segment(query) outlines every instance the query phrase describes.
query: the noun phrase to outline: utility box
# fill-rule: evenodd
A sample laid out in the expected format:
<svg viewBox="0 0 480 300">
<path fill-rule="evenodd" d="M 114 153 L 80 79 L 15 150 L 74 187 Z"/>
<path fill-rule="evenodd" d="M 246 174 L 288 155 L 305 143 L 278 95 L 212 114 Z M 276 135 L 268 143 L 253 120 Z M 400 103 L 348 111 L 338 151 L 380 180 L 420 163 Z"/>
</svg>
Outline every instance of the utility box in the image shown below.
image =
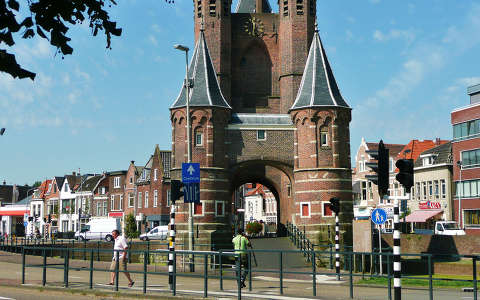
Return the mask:
<svg viewBox="0 0 480 300">
<path fill-rule="evenodd" d="M 353 252 L 372 252 L 372 223 L 370 219 L 366 220 L 353 220 Z"/>
</svg>

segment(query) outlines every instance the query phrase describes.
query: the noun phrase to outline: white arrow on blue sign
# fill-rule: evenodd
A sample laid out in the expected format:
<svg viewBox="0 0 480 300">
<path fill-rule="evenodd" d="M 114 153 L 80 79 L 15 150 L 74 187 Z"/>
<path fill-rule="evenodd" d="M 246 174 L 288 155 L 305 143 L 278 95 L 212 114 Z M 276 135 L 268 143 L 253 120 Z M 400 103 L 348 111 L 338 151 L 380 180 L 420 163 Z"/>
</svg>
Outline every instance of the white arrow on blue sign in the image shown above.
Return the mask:
<svg viewBox="0 0 480 300">
<path fill-rule="evenodd" d="M 199 183 L 188 183 L 184 184 L 184 203 L 200 203 L 200 190 Z"/>
<path fill-rule="evenodd" d="M 199 183 L 200 181 L 200 164 L 198 163 L 182 163 L 182 182 L 185 183 Z"/>
<path fill-rule="evenodd" d="M 381 225 L 386 222 L 387 218 L 387 214 L 385 210 L 381 208 L 377 208 L 373 210 L 371 216 L 372 222 L 376 224 L 377 225 Z"/>
</svg>

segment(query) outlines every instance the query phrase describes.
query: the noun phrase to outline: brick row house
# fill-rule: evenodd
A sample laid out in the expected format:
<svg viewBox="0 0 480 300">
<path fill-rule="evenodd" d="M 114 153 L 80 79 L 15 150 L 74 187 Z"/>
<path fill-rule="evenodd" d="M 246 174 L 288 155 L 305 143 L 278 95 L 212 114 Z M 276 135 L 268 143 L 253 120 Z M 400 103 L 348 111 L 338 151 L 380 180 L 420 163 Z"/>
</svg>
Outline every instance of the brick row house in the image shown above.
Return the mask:
<svg viewBox="0 0 480 300">
<path fill-rule="evenodd" d="M 456 220 L 465 230 L 467 234 L 480 235 L 480 84 L 468 87 L 467 92 L 470 98 L 470 104 L 453 110 L 451 114 L 451 123 L 453 127 L 452 153 L 453 157 L 453 180 L 455 185 L 454 206 L 453 214 Z"/>
<path fill-rule="evenodd" d="M 132 163 L 127 174 L 128 188 L 126 198 L 125 196 L 128 207 L 128 213 L 133 213 L 137 221 L 137 228 L 140 228 L 142 232 L 159 225 L 167 225 L 170 220 L 170 173 L 171 151 L 161 151 L 157 144 L 154 153 L 149 159 L 143 168 L 138 168 Z M 132 187 L 134 195 L 132 199 Z M 132 185 L 135 181 L 135 186 Z"/>
</svg>

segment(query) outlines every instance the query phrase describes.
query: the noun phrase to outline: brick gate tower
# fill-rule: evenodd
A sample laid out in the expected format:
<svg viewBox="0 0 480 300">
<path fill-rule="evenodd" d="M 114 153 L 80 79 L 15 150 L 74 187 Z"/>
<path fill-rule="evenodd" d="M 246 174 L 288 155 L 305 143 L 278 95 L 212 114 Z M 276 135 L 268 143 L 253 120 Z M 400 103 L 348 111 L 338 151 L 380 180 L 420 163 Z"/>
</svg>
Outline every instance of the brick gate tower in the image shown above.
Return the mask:
<svg viewBox="0 0 480 300">
<path fill-rule="evenodd" d="M 315 242 L 325 225 L 333 223 L 334 219 L 328 207 L 330 197 L 340 197 L 342 210 L 340 220 L 344 231 L 349 232 L 353 216 L 350 159 L 349 125 L 351 118 L 351 109 L 341 95 L 315 26 L 316 0 L 279 0 L 279 13 L 272 13 L 268 0 L 240 0 L 233 14 L 231 10 L 231 0 L 194 0 L 195 37 L 196 43 L 188 75 L 193 83 L 190 93 L 190 104 L 192 161 L 201 163 L 200 202 L 194 209 L 195 236 L 197 244 L 230 243 L 234 210 L 232 199 L 235 189 L 244 183 L 257 182 L 267 186 L 274 194 L 277 200 L 279 228 L 290 222 L 305 228 L 308 236 Z M 186 92 L 184 86 L 170 109 L 172 125 L 172 179 L 181 178 L 181 164 L 187 161 Z M 176 217 L 177 239 L 187 239 L 188 206 L 179 202 Z"/>
</svg>

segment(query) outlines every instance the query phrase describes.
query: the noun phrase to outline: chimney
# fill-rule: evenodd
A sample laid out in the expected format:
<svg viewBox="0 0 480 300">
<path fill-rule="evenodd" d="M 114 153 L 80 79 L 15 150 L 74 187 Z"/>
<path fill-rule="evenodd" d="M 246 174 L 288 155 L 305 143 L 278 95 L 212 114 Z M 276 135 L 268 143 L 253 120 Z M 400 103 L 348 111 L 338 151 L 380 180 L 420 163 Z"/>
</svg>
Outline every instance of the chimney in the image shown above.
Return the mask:
<svg viewBox="0 0 480 300">
<path fill-rule="evenodd" d="M 133 160 L 132 160 L 131 163 L 133 166 L 135 161 Z"/>
<path fill-rule="evenodd" d="M 437 137 L 435 141 L 435 143 L 437 146 L 440 145 L 440 140 L 441 142 L 440 138 Z"/>
<path fill-rule="evenodd" d="M 76 176 L 76 172 L 74 170 L 72 173 L 73 176 Z"/>
</svg>

